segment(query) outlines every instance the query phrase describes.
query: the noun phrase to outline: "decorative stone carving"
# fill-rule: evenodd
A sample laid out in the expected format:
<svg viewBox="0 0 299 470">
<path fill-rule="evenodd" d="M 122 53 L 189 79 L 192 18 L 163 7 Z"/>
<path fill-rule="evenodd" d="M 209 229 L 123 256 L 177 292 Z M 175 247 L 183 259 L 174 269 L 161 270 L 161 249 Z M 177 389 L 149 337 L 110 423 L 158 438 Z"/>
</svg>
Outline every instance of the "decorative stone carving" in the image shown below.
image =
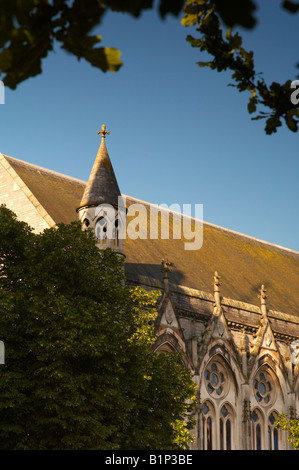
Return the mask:
<svg viewBox="0 0 299 470">
<path fill-rule="evenodd" d="M 293 365 L 297 365 L 299 362 L 299 340 L 296 340 L 290 343 L 291 356 L 291 360 Z"/>
</svg>

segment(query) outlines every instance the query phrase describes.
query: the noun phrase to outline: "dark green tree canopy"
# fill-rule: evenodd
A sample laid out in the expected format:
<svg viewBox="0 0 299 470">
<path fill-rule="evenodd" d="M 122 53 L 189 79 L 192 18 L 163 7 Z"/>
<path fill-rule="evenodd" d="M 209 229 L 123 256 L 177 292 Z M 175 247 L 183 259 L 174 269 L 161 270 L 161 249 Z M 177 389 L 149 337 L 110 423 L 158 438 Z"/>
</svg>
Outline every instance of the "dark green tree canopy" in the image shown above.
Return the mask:
<svg viewBox="0 0 299 470">
<path fill-rule="evenodd" d="M 191 412 L 195 391 L 190 372 L 186 369 L 180 356 L 175 354 L 159 355 L 152 353 L 151 346 L 155 339 L 153 323 L 156 313 L 157 292 L 147 292 L 140 288 L 126 288 L 124 284 L 123 263 L 115 252 L 109 249 L 100 251 L 91 232 L 83 232 L 79 223 L 63 224 L 36 235 L 8 209 L 0 206 L 0 323 L 1 339 L 5 345 L 5 365 L 1 365 L 0 388 L 0 449 L 7 449 L 164 449 L 185 448 L 190 440 Z"/>
</svg>

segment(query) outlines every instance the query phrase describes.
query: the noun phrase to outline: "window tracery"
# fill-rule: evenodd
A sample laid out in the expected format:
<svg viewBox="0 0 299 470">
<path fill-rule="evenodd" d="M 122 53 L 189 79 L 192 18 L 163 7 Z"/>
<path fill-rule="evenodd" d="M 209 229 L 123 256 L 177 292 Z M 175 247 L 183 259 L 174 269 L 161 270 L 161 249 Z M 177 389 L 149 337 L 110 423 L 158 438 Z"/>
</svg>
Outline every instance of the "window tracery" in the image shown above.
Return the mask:
<svg viewBox="0 0 299 470">
<path fill-rule="evenodd" d="M 96 228 L 95 232 L 97 240 L 98 239 L 103 240 L 107 239 L 107 222 L 105 218 L 104 217 L 100 217 L 96 224 Z"/>
<path fill-rule="evenodd" d="M 236 389 L 232 374 L 225 362 L 218 354 L 208 363 L 204 371 L 203 387 L 206 389 L 204 393 L 207 398 L 202 407 L 203 449 L 210 449 L 231 450 L 233 447 L 233 438 L 235 422 L 233 409 L 235 404 L 236 394 Z"/>
<path fill-rule="evenodd" d="M 261 412 L 257 409 L 255 409 L 252 414 L 253 430 L 253 449 L 256 450 L 262 450 L 262 443 L 263 425 L 263 421 Z"/>
<path fill-rule="evenodd" d="M 205 373 L 205 382 L 208 393 L 214 398 L 220 398 L 224 396 L 226 392 L 227 388 L 228 380 L 227 373 L 224 367 L 218 362 L 213 362 L 207 366 Z"/>
<path fill-rule="evenodd" d="M 278 412 L 273 410 L 273 406 L 279 406 L 279 380 L 273 371 L 265 365 L 260 369 L 258 370 L 253 379 L 252 388 L 254 397 L 257 403 L 260 408 L 255 408 L 252 414 L 253 438 L 253 448 L 257 450 L 277 450 L 281 444 L 279 444 L 280 437 L 279 430 L 274 426 L 278 416 Z"/>
<path fill-rule="evenodd" d="M 275 421 L 277 420 L 278 416 L 276 412 L 271 412 L 268 419 L 268 449 L 271 450 L 278 450 L 279 448 L 279 432 L 277 428 L 275 426 Z"/>
<path fill-rule="evenodd" d="M 273 382 L 269 374 L 265 371 L 260 371 L 255 377 L 253 387 L 254 385 L 254 391 L 255 397 L 257 401 L 260 405 L 266 406 L 272 403 L 274 398 L 274 392 Z"/>
<path fill-rule="evenodd" d="M 213 405 L 209 402 L 205 402 L 202 407 L 202 418 L 203 440 L 203 450 L 213 450 L 215 447 L 214 426 L 215 428 L 215 413 Z"/>
<path fill-rule="evenodd" d="M 226 405 L 223 405 L 220 411 L 219 430 L 220 428 L 220 450 L 231 450 L 232 448 L 232 419 L 233 415 L 230 406 L 225 404 Z"/>
<path fill-rule="evenodd" d="M 283 433 L 275 427 L 275 423 L 284 406 L 284 399 L 283 390 L 280 385 L 280 379 L 272 365 L 264 361 L 259 361 L 259 367 L 253 374 L 247 389 L 249 393 L 248 402 L 252 404 L 249 409 L 245 425 L 238 420 L 236 413 L 238 402 L 238 383 L 234 375 L 234 370 L 225 357 L 218 353 L 209 358 L 202 373 L 201 390 L 201 397 L 203 401 L 199 423 L 199 436 L 201 440 L 201 448 L 208 449 L 228 450 L 238 448 L 244 444 L 249 448 L 257 450 L 277 450 L 285 447 Z M 239 436 L 240 428 L 247 429 L 245 437 Z M 241 399 L 244 394 L 240 393 Z"/>
</svg>

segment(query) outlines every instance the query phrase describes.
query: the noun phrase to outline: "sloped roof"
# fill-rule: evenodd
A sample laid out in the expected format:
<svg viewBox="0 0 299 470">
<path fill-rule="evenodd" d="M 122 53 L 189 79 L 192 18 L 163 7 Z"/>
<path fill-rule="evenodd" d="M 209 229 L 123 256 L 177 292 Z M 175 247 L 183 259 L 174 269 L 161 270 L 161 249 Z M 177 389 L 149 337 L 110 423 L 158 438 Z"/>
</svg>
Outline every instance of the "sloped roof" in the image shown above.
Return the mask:
<svg viewBox="0 0 299 470">
<path fill-rule="evenodd" d="M 129 276 L 136 274 L 162 280 L 161 259 L 167 257 L 175 266 L 169 276 L 171 283 L 207 292 L 213 292 L 213 278 L 215 271 L 219 272 L 221 283 L 221 296 L 260 306 L 259 291 L 263 283 L 267 290 L 267 305 L 270 309 L 299 316 L 299 253 L 211 224 L 203 222 L 203 244 L 199 250 L 189 251 L 184 249 L 184 239 L 155 240 L 147 239 L 125 240 L 126 272 Z M 128 198 L 127 205 L 137 200 Z M 145 203 L 149 211 L 151 204 Z"/>
<path fill-rule="evenodd" d="M 74 220 L 77 220 L 76 210 L 79 206 L 82 195 L 86 186 L 86 182 L 67 176 L 61 174 L 5 155 L 4 157 L 38 200 L 43 207 L 56 223 L 69 223 Z"/>
<path fill-rule="evenodd" d="M 145 238 L 143 239 L 125 239 L 126 275 L 130 280 L 139 275 L 162 280 L 161 259 L 167 257 L 175 266 L 170 274 L 170 282 L 209 293 L 213 292 L 213 276 L 216 269 L 221 277 L 221 296 L 254 305 L 259 305 L 259 290 L 262 283 L 266 286 L 268 298 L 266 303 L 269 309 L 299 316 L 299 253 L 211 224 L 203 222 L 203 245 L 199 250 L 191 251 L 184 250 L 184 239 L 172 239 L 172 229 L 170 223 L 170 240 Z M 87 183 L 10 157 L 5 157 L 55 222 L 69 223 L 77 218 L 76 210 L 79 206 Z M 139 223 L 144 233 L 149 235 L 148 221 L 151 204 L 126 196 L 127 207 L 134 203 L 142 203 L 146 208 L 146 213 L 139 215 Z"/>
</svg>

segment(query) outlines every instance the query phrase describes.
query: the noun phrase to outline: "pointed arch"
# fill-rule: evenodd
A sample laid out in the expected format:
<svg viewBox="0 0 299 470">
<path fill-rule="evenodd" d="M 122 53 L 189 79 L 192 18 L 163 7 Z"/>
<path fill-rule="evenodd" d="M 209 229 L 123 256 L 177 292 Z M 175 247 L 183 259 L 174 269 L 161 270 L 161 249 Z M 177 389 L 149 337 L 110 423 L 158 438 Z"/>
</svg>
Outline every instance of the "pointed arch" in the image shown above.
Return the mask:
<svg viewBox="0 0 299 470">
<path fill-rule="evenodd" d="M 280 450 L 282 447 L 282 434 L 281 430 L 276 429 L 275 424 L 279 413 L 275 409 L 271 409 L 266 412 L 259 407 L 255 407 L 252 412 L 252 437 L 253 441 L 252 446 L 253 450 Z"/>
<path fill-rule="evenodd" d="M 268 415 L 267 426 L 268 446 L 268 450 L 278 450 L 280 449 L 281 441 L 281 430 L 276 428 L 275 426 L 275 422 L 278 418 L 278 414 L 276 410 L 271 410 Z"/>
<path fill-rule="evenodd" d="M 225 373 L 225 381 L 230 384 L 230 386 L 227 392 L 234 392 L 236 398 L 239 394 L 239 385 L 241 382 L 241 374 L 240 367 L 238 363 L 234 358 L 230 351 L 226 348 L 224 344 L 220 341 L 215 344 L 210 348 L 209 347 L 202 363 L 199 373 L 201 380 L 199 381 L 203 384 L 207 383 L 206 373 L 209 367 L 213 362 L 219 365 L 219 372 Z M 223 393 L 219 394 L 220 390 L 217 391 L 217 386 L 216 388 L 211 384 L 213 386 L 208 389 L 206 385 L 206 390 L 211 390 L 211 388 L 215 388 L 215 393 L 214 391 L 215 398 L 223 397 L 224 399 L 225 395 L 224 390 L 225 386 L 223 384 Z"/>
<path fill-rule="evenodd" d="M 202 450 L 212 450 L 216 449 L 216 413 L 214 404 L 210 400 L 206 400 L 203 404 L 201 408 L 201 430 L 200 434 L 202 437 Z"/>
<path fill-rule="evenodd" d="M 171 341 L 166 340 L 157 347 L 154 352 L 158 354 L 164 353 L 173 352 L 177 351 L 175 347 Z"/>
<path fill-rule="evenodd" d="M 224 450 L 229 450 L 238 448 L 237 439 L 237 425 L 235 409 L 238 407 L 238 384 L 236 374 L 238 374 L 237 367 L 232 360 L 225 349 L 211 348 L 202 368 L 201 375 L 201 389 L 200 393 L 203 403 L 209 403 L 213 406 L 214 414 L 210 416 L 212 420 L 213 438 L 213 449 Z M 202 448 L 206 448 L 207 441 L 203 441 Z M 202 439 L 204 440 L 206 435 L 203 432 Z"/>
<path fill-rule="evenodd" d="M 155 326 L 157 338 L 152 347 L 153 352 L 161 353 L 164 352 L 171 352 L 176 351 L 183 354 L 184 365 L 192 371 L 194 368 L 186 347 L 186 340 L 178 318 L 174 304 L 172 300 L 171 293 L 168 292 L 163 294 L 158 310 L 158 315 L 155 321 Z"/>
<path fill-rule="evenodd" d="M 185 345 L 181 339 L 181 338 L 177 336 L 173 330 L 167 328 L 167 331 L 161 332 L 158 336 L 156 342 L 152 346 L 152 351 L 158 354 L 164 353 L 175 352 L 182 353 L 182 357 L 184 365 L 192 371 L 192 365 L 189 357 L 186 352 Z"/>
<path fill-rule="evenodd" d="M 251 417 L 252 417 L 252 440 L 253 438 L 252 449 L 255 450 L 261 450 L 265 448 L 265 444 L 264 435 L 265 426 L 264 413 L 257 407 L 253 409 Z"/>
<path fill-rule="evenodd" d="M 271 354 L 266 354 L 257 360 L 256 366 L 252 370 L 250 379 L 251 387 L 251 400 L 254 406 L 269 407 L 275 407 L 280 410 L 280 413 L 284 412 L 285 408 L 287 390 L 286 386 L 286 382 L 284 379 L 283 374 L 276 358 L 273 358 Z"/>
<path fill-rule="evenodd" d="M 220 450 L 232 450 L 232 448 L 234 437 L 233 435 L 234 431 L 235 413 L 232 407 L 229 403 L 225 402 L 220 408 L 219 423 Z"/>
<path fill-rule="evenodd" d="M 285 398 L 286 386 L 284 390 L 281 384 L 286 382 L 283 379 L 281 370 L 278 366 L 277 362 L 269 353 L 258 359 L 257 366 L 252 372 L 251 377 L 251 403 L 253 407 L 252 416 L 252 425 L 253 449 L 270 450 L 276 450 L 284 448 L 284 438 L 283 433 L 275 428 L 275 422 L 279 414 L 285 412 L 286 402 L 286 396 Z"/>
</svg>

